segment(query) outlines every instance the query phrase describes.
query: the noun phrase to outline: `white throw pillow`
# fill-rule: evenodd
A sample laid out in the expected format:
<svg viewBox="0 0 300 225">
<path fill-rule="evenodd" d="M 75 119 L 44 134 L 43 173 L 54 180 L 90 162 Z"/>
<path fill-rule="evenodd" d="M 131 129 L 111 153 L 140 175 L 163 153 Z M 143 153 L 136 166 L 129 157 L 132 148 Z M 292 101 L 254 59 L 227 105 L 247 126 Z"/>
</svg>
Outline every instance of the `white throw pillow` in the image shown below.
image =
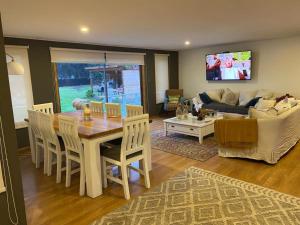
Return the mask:
<svg viewBox="0 0 300 225">
<path fill-rule="evenodd" d="M 256 109 L 262 111 L 266 111 L 273 107 L 275 107 L 273 106 L 277 103 L 276 102 L 275 100 L 268 100 L 261 98 L 255 106 Z"/>
<path fill-rule="evenodd" d="M 220 102 L 222 97 L 222 95 L 224 91 L 224 89 L 216 89 L 212 90 L 209 90 L 205 91 L 210 98 L 215 101 Z"/>
<path fill-rule="evenodd" d="M 285 100 L 285 99 L 277 103 L 274 108 L 276 109 L 274 110 L 277 110 L 278 115 L 279 115 L 289 110 L 293 107 L 291 103 L 292 101 L 292 97 L 291 99 Z"/>
<path fill-rule="evenodd" d="M 239 99 L 239 105 L 242 106 L 246 105 L 248 102 L 254 98 L 255 98 L 256 94 L 256 91 L 242 91 L 244 92 L 240 92 Z"/>
<path fill-rule="evenodd" d="M 267 90 L 263 89 L 261 90 L 259 90 L 256 95 L 255 97 L 261 97 L 268 100 L 269 98 L 270 100 L 273 96 L 273 93 Z"/>
<path fill-rule="evenodd" d="M 224 92 L 222 96 L 221 102 L 227 104 L 232 105 L 236 105 L 239 99 L 239 93 L 235 93 L 231 90 L 228 87 Z"/>
</svg>

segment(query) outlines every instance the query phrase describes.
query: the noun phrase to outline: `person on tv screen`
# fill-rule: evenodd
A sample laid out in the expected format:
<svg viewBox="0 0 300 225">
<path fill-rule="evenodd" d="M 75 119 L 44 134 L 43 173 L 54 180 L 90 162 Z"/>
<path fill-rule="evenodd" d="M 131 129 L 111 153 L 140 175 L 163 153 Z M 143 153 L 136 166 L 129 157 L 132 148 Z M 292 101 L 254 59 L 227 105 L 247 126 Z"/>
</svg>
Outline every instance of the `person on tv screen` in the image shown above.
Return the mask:
<svg viewBox="0 0 300 225">
<path fill-rule="evenodd" d="M 216 56 L 218 55 L 209 55 L 211 56 L 207 56 L 206 66 L 206 70 L 207 80 L 220 80 L 222 79 L 221 75 L 221 71 L 220 67 L 221 65 L 221 60 Z"/>
</svg>

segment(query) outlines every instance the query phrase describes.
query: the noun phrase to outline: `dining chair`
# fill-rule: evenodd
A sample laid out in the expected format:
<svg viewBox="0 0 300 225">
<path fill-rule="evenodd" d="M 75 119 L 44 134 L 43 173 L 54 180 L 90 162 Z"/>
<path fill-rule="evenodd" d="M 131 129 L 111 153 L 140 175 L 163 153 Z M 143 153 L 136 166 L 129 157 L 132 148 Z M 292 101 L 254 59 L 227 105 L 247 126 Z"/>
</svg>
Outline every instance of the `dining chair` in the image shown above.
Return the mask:
<svg viewBox="0 0 300 225">
<path fill-rule="evenodd" d="M 48 114 L 52 114 L 54 113 L 53 108 L 53 104 L 51 101 L 50 103 L 46 103 L 42 104 L 33 105 L 33 107 L 32 107 L 34 111 L 38 111 Z"/>
<path fill-rule="evenodd" d="M 83 146 L 80 139 L 78 135 L 78 127 L 79 121 L 75 118 L 62 115 L 58 115 L 59 127 L 59 132 L 62 137 L 64 143 L 66 154 L 66 187 L 70 187 L 71 183 L 71 175 L 75 173 L 80 172 L 80 188 L 79 193 L 82 197 L 85 193 L 85 170 L 84 155 Z M 79 164 L 79 168 L 72 170 L 72 162 Z"/>
<path fill-rule="evenodd" d="M 56 163 L 57 170 L 56 173 L 56 182 L 59 183 L 61 182 L 61 177 L 62 171 L 66 171 L 66 167 L 62 168 L 62 158 L 65 154 L 64 147 L 63 143 L 59 139 L 54 129 L 53 124 L 54 120 L 53 115 L 49 114 L 41 113 L 40 116 L 41 131 L 44 138 L 44 140 L 48 155 L 47 160 L 47 166 L 48 164 L 47 172 L 48 176 L 52 176 L 52 165 Z M 56 162 L 53 163 L 52 156 L 55 155 L 56 157 Z"/>
<path fill-rule="evenodd" d="M 103 104 L 102 102 L 90 101 L 90 108 L 91 112 L 103 114 Z"/>
<path fill-rule="evenodd" d="M 47 172 L 47 147 L 46 149 L 44 138 L 41 131 L 40 118 L 40 114 L 42 113 L 38 111 L 28 110 L 28 117 L 30 126 L 32 131 L 34 135 L 35 152 L 35 156 L 36 168 L 40 168 L 40 154 L 43 150 L 44 154 L 44 174 L 48 173 Z"/>
<path fill-rule="evenodd" d="M 105 148 L 101 149 L 101 155 L 103 175 L 103 185 L 106 189 L 108 179 L 112 181 L 116 182 L 122 185 L 124 189 L 124 194 L 126 199 L 130 199 L 129 187 L 128 180 L 127 167 L 138 172 L 145 177 L 144 178 L 146 188 L 150 188 L 150 182 L 148 165 L 147 160 L 147 155 L 150 150 L 147 142 L 149 135 L 149 116 L 150 115 L 146 114 L 130 117 L 125 118 L 123 122 L 123 136 L 121 145 L 110 148 Z M 107 163 L 117 166 L 121 168 L 121 179 L 113 176 L 110 172 L 107 172 Z M 130 165 L 132 162 L 142 161 L 143 169 L 136 168 Z"/>
<path fill-rule="evenodd" d="M 121 105 L 118 103 L 105 103 L 106 113 L 107 117 L 121 117 Z"/>
<path fill-rule="evenodd" d="M 143 106 L 135 105 L 131 105 L 127 104 L 126 107 L 127 118 L 128 117 L 135 116 L 143 114 Z"/>
</svg>

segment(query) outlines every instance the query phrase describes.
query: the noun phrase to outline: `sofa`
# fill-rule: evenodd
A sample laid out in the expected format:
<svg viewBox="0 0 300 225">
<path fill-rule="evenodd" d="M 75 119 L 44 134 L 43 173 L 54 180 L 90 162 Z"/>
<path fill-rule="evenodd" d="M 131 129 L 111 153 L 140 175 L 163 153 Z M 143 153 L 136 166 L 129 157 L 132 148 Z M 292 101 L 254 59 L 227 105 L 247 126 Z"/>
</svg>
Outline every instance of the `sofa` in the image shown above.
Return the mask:
<svg viewBox="0 0 300 225">
<path fill-rule="evenodd" d="M 258 125 L 258 142 L 256 147 L 252 147 L 248 149 L 244 149 L 238 150 L 229 148 L 219 147 L 218 152 L 219 156 L 224 157 L 236 157 L 253 159 L 258 160 L 262 160 L 268 163 L 273 164 L 277 163 L 279 159 L 289 151 L 300 139 L 300 107 L 299 102 L 297 105 L 279 115 L 276 115 L 267 111 L 261 111 L 255 108 L 251 108 L 249 114 L 251 118 L 256 118 Z"/>
<path fill-rule="evenodd" d="M 203 91 L 199 92 L 196 97 L 192 98 L 193 106 L 197 112 L 200 108 L 216 110 L 216 111 L 228 113 L 233 113 L 247 115 L 250 107 L 255 105 L 258 100 L 260 98 L 270 99 L 277 95 L 270 91 L 266 90 L 243 91 L 237 92 L 232 91 L 228 89 L 215 89 Z M 203 102 L 200 97 L 203 93 L 207 94 L 210 100 L 209 102 Z M 249 104 L 251 100 L 254 104 Z M 257 101 L 252 101 L 256 99 Z"/>
</svg>

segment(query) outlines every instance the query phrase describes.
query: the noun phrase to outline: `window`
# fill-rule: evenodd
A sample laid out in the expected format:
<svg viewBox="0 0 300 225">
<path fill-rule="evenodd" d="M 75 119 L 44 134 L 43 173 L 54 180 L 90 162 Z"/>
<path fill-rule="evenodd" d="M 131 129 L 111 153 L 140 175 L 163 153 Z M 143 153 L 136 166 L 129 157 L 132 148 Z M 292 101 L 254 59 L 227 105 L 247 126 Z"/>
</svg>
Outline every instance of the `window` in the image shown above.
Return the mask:
<svg viewBox="0 0 300 225">
<path fill-rule="evenodd" d="M 122 114 L 126 115 L 126 104 L 130 104 L 141 105 L 141 70 L 144 63 L 144 54 L 120 53 L 105 53 L 98 51 L 72 50 L 60 49 L 51 50 L 52 63 L 53 61 L 55 63 L 59 89 L 59 95 L 61 110 L 63 112 L 76 111 L 75 107 L 77 103 L 87 103 L 92 100 L 106 102 L 120 103 L 122 107 Z"/>
<path fill-rule="evenodd" d="M 162 103 L 164 102 L 165 94 L 166 90 L 169 89 L 169 71 L 168 67 L 169 67 L 168 59 L 169 55 L 155 54 L 155 74 L 156 94 L 156 102 L 157 104 Z"/>
<path fill-rule="evenodd" d="M 33 98 L 31 80 L 29 65 L 27 47 L 15 46 L 5 46 L 6 53 L 12 56 L 16 62 L 21 63 L 24 68 L 24 75 L 9 75 L 9 80 L 12 102 L 13 110 L 15 125 L 16 129 L 26 127 L 26 123 L 25 123 L 24 119 L 28 117 L 27 110 L 32 108 L 33 102 Z M 7 63 L 12 59 L 9 57 L 7 57 Z"/>
</svg>

